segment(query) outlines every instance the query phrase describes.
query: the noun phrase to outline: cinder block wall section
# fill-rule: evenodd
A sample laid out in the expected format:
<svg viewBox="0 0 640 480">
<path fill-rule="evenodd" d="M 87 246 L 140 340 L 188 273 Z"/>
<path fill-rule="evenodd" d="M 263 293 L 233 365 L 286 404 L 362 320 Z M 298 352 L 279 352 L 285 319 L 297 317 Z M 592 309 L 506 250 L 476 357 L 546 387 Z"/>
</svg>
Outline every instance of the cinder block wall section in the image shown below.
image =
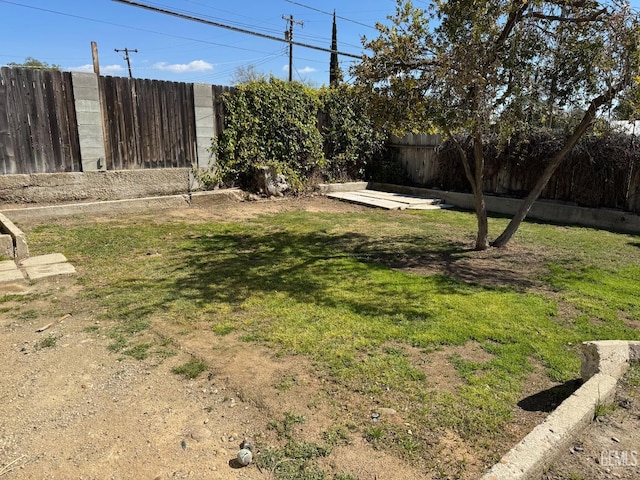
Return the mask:
<svg viewBox="0 0 640 480">
<path fill-rule="evenodd" d="M 104 143 L 103 119 L 101 109 L 100 96 L 97 75 L 88 73 L 73 72 L 72 77 L 81 156 L 83 172 L 102 170 L 106 168 L 105 161 L 106 157 Z"/>
<path fill-rule="evenodd" d="M 214 160 L 211 153 L 212 140 L 214 132 L 214 117 L 213 94 L 212 87 L 208 84 L 197 83 L 193 85 L 194 91 L 194 102 L 196 129 L 198 168 L 208 168 Z"/>
</svg>

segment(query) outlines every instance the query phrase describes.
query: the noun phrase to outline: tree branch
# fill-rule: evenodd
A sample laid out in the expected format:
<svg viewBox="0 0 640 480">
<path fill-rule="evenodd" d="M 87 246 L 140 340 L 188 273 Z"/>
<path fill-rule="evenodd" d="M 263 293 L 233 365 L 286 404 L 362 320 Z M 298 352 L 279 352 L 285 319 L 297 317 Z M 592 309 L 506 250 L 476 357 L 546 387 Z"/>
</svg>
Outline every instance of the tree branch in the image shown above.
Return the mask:
<svg viewBox="0 0 640 480">
<path fill-rule="evenodd" d="M 510 13 L 506 23 L 500 35 L 494 44 L 499 48 L 502 44 L 503 45 L 517 24 L 523 17 L 526 10 L 528 9 L 529 5 L 528 3 L 522 3 L 517 1 L 513 4 L 519 4 L 519 7 Z"/>
<path fill-rule="evenodd" d="M 552 21 L 564 22 L 569 23 L 585 23 L 594 22 L 600 19 L 600 16 L 607 13 L 607 8 L 602 9 L 594 12 L 590 15 L 582 17 L 567 17 L 560 15 L 549 15 L 539 12 L 531 12 L 523 16 L 529 18 L 534 18 Z"/>
</svg>

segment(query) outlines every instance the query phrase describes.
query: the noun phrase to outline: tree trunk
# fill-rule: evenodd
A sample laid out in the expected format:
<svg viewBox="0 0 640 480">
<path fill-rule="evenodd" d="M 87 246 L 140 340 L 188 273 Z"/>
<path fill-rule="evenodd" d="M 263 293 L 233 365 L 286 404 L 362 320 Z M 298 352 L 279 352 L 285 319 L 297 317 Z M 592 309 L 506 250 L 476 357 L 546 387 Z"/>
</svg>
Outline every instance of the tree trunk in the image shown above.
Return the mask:
<svg viewBox="0 0 640 480">
<path fill-rule="evenodd" d="M 475 249 L 478 250 L 485 250 L 489 247 L 488 236 L 488 222 L 485 198 L 483 191 L 484 167 L 484 157 L 482 149 L 482 135 L 480 129 L 476 127 L 473 140 L 474 144 L 473 148 L 475 169 L 475 173 L 474 177 L 475 183 L 473 190 L 474 194 L 474 200 L 478 226 Z"/>
<path fill-rule="evenodd" d="M 532 190 L 524 200 L 520 207 L 508 225 L 502 233 L 491 245 L 498 248 L 502 247 L 507 244 L 515 233 L 546 186 L 556 170 L 594 121 L 597 110 L 603 105 L 612 100 L 623 87 L 621 84 L 612 87 L 603 94 L 594 99 L 585 113 L 580 123 L 576 128 L 563 147 L 550 162 Z"/>
<path fill-rule="evenodd" d="M 447 134 L 449 138 L 455 145 L 463 165 L 466 177 L 470 184 L 474 198 L 474 203 L 477 220 L 477 231 L 475 247 L 476 250 L 484 250 L 489 247 L 488 236 L 488 223 L 486 205 L 482 188 L 483 179 L 484 161 L 482 150 L 481 136 L 477 131 L 474 137 L 474 163 L 475 169 L 472 170 L 467 153 L 464 148 L 456 138 L 448 130 Z M 475 140 L 479 137 L 479 143 Z"/>
</svg>

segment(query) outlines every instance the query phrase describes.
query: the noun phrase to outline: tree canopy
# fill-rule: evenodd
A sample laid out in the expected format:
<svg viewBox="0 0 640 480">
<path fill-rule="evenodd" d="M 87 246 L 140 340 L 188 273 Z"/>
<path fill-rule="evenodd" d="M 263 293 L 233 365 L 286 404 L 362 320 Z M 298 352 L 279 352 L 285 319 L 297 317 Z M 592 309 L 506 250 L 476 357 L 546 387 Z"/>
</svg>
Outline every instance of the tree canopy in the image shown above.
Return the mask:
<svg viewBox="0 0 640 480">
<path fill-rule="evenodd" d="M 11 67 L 29 68 L 43 70 L 61 70 L 61 66 L 54 64 L 49 64 L 46 62 L 41 61 L 32 57 L 27 57 L 23 63 L 18 63 L 12 62 L 7 65 Z"/>
<path fill-rule="evenodd" d="M 397 0 L 397 8 L 388 25 L 378 24 L 379 36 L 372 40 L 365 39 L 365 45 L 372 53 L 353 69 L 359 81 L 371 92 L 371 104 L 380 122 L 399 132 L 410 130 L 436 130 L 456 144 L 474 195 L 478 225 L 476 249 L 489 247 L 487 215 L 482 188 L 484 165 L 482 143 L 487 133 L 500 133 L 506 141 L 512 136 L 535 127 L 553 127 L 556 116 L 578 111 L 577 121 L 570 127 L 565 145 L 551 158 L 544 173 L 507 228 L 492 244 L 501 247 L 511 238 L 557 167 L 602 111 L 619 95 L 627 94 L 637 85 L 639 59 L 638 53 L 639 37 L 638 20 L 627 0 L 434 0 L 426 10 L 414 7 L 410 0 Z M 472 156 L 467 155 L 467 146 L 471 146 Z"/>
</svg>

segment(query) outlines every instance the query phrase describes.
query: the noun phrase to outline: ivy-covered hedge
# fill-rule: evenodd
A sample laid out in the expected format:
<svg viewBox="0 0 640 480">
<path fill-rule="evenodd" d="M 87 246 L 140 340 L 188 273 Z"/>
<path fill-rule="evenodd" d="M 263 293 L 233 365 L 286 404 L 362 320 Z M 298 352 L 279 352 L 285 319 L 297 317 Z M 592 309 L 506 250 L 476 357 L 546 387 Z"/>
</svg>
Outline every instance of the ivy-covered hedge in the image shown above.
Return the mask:
<svg viewBox="0 0 640 480">
<path fill-rule="evenodd" d="M 635 137 L 613 131 L 600 134 L 591 134 L 583 137 L 554 174 L 540 198 L 561 201 L 589 207 L 625 208 L 629 186 L 635 171 L 634 166 L 640 165 L 640 151 Z M 485 165 L 484 191 L 488 193 L 521 198 L 531 190 L 550 160 L 563 146 L 566 139 L 566 132 L 546 129 L 538 129 L 504 144 L 498 136 L 487 138 L 484 145 Z M 439 149 L 437 158 L 439 175 L 434 179 L 431 186 L 454 191 L 469 192 L 470 188 L 455 146 L 447 140 Z M 467 154 L 472 155 L 470 143 Z"/>
<path fill-rule="evenodd" d="M 217 160 L 211 172 L 206 176 L 211 184 L 216 185 L 249 187 L 254 167 L 271 166 L 284 175 L 294 191 L 299 192 L 305 189 L 311 181 L 340 181 L 364 179 L 368 166 L 384 149 L 384 134 L 374 132 L 373 123 L 367 115 L 364 101 L 354 87 L 344 86 L 329 89 L 313 90 L 297 82 L 285 82 L 275 78 L 266 81 L 254 82 L 238 86 L 233 93 L 224 96 L 225 120 L 223 133 L 214 140 L 213 147 Z"/>
<path fill-rule="evenodd" d="M 324 144 L 325 164 L 322 170 L 324 180 L 331 182 L 337 182 L 370 178 L 372 174 L 372 166 L 382 158 L 384 151 L 387 136 L 382 132 L 375 129 L 373 121 L 369 116 L 365 96 L 359 94 L 355 87 L 343 84 L 337 87 L 321 89 L 318 93 L 321 103 L 320 128 Z"/>
</svg>

